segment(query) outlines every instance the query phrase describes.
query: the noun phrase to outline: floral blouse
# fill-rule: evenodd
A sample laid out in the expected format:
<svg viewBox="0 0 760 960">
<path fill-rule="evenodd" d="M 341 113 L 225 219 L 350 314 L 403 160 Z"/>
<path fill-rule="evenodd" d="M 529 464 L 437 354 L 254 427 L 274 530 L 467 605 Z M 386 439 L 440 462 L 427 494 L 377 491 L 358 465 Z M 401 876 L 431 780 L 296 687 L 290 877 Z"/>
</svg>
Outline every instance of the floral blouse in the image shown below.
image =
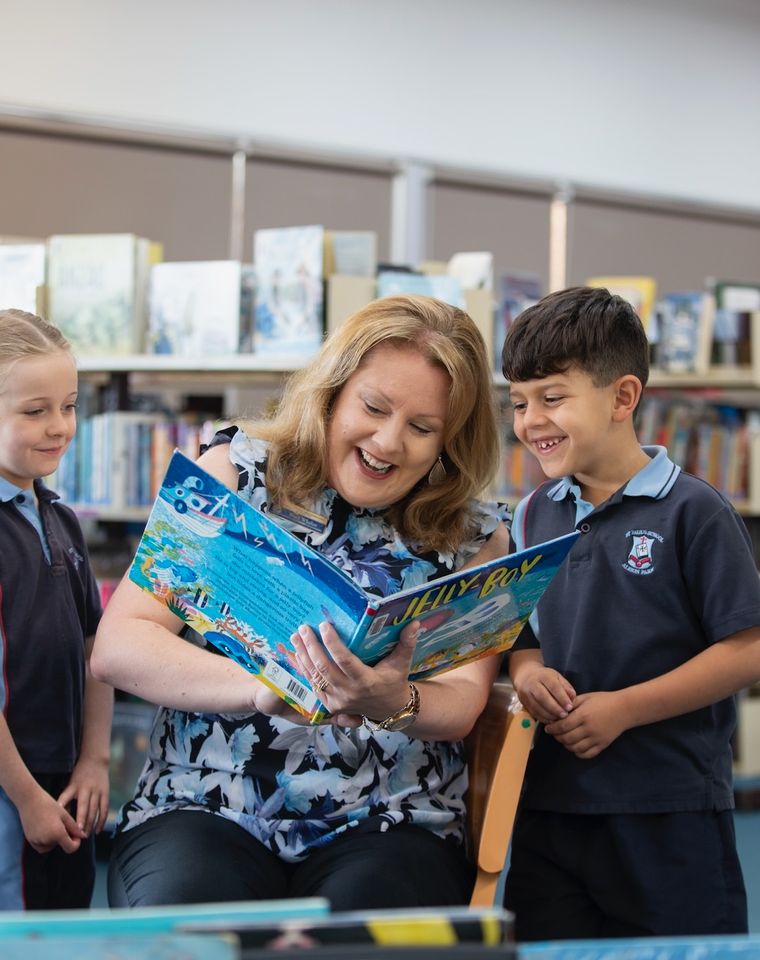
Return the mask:
<svg viewBox="0 0 760 960">
<path fill-rule="evenodd" d="M 164 812 L 182 809 L 204 810 L 232 819 L 285 861 L 298 861 L 347 830 L 383 831 L 398 823 L 413 823 L 461 844 L 464 836 L 464 795 L 467 788 L 467 772 L 463 742 L 428 742 L 397 732 L 371 732 L 365 727 L 301 726 L 279 716 L 194 713 L 160 707 L 152 731 L 148 756 L 132 800 L 123 806 L 117 830 L 126 831 Z M 500 522 L 509 520 L 505 505 L 475 501 L 471 504 L 479 533 L 455 553 L 413 552 L 376 510 L 351 508 L 333 489 L 326 489 L 309 511 L 327 519 L 323 530 L 299 524 L 297 517 L 277 520 L 341 567 L 368 592 L 383 595 L 430 580 L 465 564 L 479 549 Z M 234 429 L 218 434 L 213 443 L 230 442 L 230 458 L 239 470 L 239 493 L 258 509 L 267 512 L 266 444 Z"/>
</svg>

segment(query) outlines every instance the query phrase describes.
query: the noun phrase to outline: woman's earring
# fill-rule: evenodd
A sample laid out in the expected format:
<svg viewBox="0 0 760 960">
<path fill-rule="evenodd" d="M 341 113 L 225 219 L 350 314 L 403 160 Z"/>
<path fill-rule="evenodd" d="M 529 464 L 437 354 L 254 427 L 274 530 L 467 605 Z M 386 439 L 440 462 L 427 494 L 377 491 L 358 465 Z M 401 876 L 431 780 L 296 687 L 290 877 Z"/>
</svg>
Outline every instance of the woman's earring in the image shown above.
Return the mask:
<svg viewBox="0 0 760 960">
<path fill-rule="evenodd" d="M 428 475 L 428 485 L 437 485 L 443 483 L 447 477 L 447 473 L 441 457 L 440 454 L 433 465 Z"/>
</svg>

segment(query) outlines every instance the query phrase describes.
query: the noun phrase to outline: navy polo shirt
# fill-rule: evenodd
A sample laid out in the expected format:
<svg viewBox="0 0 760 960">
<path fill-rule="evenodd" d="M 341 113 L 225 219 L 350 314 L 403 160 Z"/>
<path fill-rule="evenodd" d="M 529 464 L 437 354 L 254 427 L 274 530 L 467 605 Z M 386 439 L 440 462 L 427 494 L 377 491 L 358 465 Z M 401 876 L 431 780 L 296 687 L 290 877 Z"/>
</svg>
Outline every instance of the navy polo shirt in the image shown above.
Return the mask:
<svg viewBox="0 0 760 960">
<path fill-rule="evenodd" d="M 646 447 L 651 462 L 598 508 L 582 500 L 579 486 L 570 478 L 547 482 L 523 500 L 515 511 L 512 534 L 517 549 L 578 529 L 581 534 L 538 607 L 537 616 L 519 637 L 515 649 L 535 646 L 537 634 L 545 663 L 562 673 L 578 692 L 619 689 L 665 674 L 713 644 L 737 632 L 760 625 L 760 581 L 747 528 L 728 500 L 705 482 L 680 470 L 661 447 Z M 731 737 L 735 726 L 735 698 L 731 698 L 675 718 L 628 730 L 592 760 L 581 760 L 540 729 L 529 764 L 524 802 L 530 808 L 573 813 L 657 812 L 726 809 L 733 806 Z"/>
<path fill-rule="evenodd" d="M 3 664 L 0 679 L 0 704 L 15 744 L 28 768 L 37 773 L 70 773 L 79 754 L 83 713 L 86 638 L 95 632 L 101 613 L 98 587 L 89 565 L 83 534 L 75 514 L 39 481 L 35 482 L 36 505 L 31 494 L 3 480 L 0 484 L 0 658 Z"/>
</svg>

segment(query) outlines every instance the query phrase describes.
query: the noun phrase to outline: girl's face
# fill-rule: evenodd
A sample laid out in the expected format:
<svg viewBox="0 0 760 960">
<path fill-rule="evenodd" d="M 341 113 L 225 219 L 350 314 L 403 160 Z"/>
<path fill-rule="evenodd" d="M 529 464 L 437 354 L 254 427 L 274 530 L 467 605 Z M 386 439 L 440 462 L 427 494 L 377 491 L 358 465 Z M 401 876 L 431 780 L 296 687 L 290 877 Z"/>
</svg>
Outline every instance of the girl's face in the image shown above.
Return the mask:
<svg viewBox="0 0 760 960">
<path fill-rule="evenodd" d="M 450 377 L 443 369 L 431 363 L 414 347 L 381 344 L 370 350 L 360 367 L 343 386 L 336 400 L 328 428 L 328 483 L 347 501 L 355 507 L 385 507 L 403 498 L 421 478 L 428 473 L 442 450 L 448 407 Z"/>
<path fill-rule="evenodd" d="M 0 370 L 0 475 L 18 487 L 30 489 L 34 479 L 44 477 L 54 472 L 74 436 L 76 428 L 77 372 L 73 359 L 66 351 L 58 351 L 42 356 L 25 358 L 14 362 L 3 377 Z"/>
</svg>

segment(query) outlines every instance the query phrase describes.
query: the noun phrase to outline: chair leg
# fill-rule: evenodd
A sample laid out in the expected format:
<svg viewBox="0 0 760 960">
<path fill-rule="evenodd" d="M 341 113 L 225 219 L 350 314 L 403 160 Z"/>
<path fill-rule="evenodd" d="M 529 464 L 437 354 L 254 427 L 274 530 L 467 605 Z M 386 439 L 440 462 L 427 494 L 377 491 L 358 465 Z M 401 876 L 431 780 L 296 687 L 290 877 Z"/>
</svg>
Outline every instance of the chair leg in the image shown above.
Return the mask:
<svg viewBox="0 0 760 960">
<path fill-rule="evenodd" d="M 487 873 L 482 870 L 479 870 L 470 900 L 470 906 L 477 907 L 490 907 L 494 905 L 495 897 L 499 878 L 498 874 Z"/>
</svg>

